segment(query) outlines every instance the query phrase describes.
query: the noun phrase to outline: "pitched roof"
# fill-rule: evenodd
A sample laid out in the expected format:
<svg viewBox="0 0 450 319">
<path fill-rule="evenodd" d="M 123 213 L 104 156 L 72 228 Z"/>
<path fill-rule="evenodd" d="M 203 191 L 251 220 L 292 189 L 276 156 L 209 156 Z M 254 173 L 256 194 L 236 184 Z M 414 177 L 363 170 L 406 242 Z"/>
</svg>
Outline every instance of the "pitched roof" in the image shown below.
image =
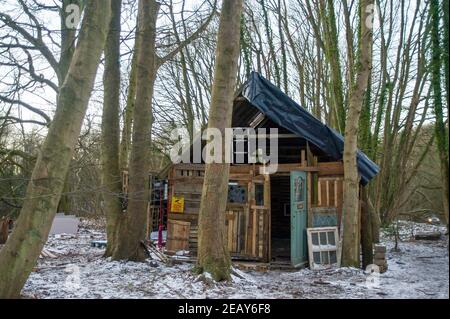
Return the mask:
<svg viewBox="0 0 450 319">
<path fill-rule="evenodd" d="M 303 138 L 316 146 L 335 160 L 342 160 L 343 156 L 344 142 L 343 136 L 333 129 L 324 124 L 305 109 L 290 98 L 272 83 L 256 72 L 252 72 L 249 78 L 243 86 L 239 94 L 243 97 L 252 105 L 278 125 L 287 129 L 298 136 Z M 379 171 L 379 167 L 360 150 L 357 150 L 357 164 L 361 179 L 361 184 L 366 185 Z"/>
</svg>

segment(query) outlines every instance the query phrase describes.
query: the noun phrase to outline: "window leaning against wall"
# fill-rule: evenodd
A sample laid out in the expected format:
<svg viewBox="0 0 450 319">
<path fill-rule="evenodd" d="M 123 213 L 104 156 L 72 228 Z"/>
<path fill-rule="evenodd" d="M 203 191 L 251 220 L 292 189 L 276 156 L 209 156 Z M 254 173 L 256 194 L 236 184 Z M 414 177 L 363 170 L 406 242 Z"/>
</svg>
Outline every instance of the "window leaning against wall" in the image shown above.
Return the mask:
<svg viewBox="0 0 450 319">
<path fill-rule="evenodd" d="M 243 204 L 247 202 L 247 187 L 246 185 L 242 185 L 235 181 L 230 181 L 228 185 L 228 201 L 226 202 L 230 203 Z"/>
<path fill-rule="evenodd" d="M 316 228 L 308 228 L 307 231 L 308 239 L 309 261 L 311 270 L 318 269 L 329 268 L 335 265 L 339 265 L 338 249 L 337 249 L 339 240 L 338 235 L 338 231 L 337 227 L 320 227 Z"/>
</svg>

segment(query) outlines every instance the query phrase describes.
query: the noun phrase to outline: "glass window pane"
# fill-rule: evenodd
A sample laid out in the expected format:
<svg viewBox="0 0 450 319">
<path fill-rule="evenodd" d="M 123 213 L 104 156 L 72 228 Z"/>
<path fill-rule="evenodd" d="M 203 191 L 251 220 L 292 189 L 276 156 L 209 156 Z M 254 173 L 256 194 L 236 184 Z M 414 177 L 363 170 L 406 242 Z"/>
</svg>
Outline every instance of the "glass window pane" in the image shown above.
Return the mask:
<svg viewBox="0 0 450 319">
<path fill-rule="evenodd" d="M 327 241 L 326 234 L 325 232 L 321 232 L 320 235 L 320 245 L 327 245 Z"/>
<path fill-rule="evenodd" d="M 314 263 L 319 264 L 321 264 L 320 257 L 320 252 L 313 252 L 313 257 Z"/>
<path fill-rule="evenodd" d="M 337 263 L 337 258 L 336 251 L 330 251 L 330 263 L 333 264 Z"/>
<path fill-rule="evenodd" d="M 328 238 L 328 244 L 331 245 L 335 246 L 336 245 L 335 241 L 335 237 L 334 232 L 327 232 Z"/>
<path fill-rule="evenodd" d="M 329 259 L 328 252 L 326 251 L 322 252 L 321 253 L 321 258 L 322 264 L 329 264 Z"/>
<path fill-rule="evenodd" d="M 312 245 L 317 246 L 319 245 L 318 234 L 319 233 L 313 233 L 311 234 L 312 238 Z"/>
<path fill-rule="evenodd" d="M 231 203 L 246 203 L 247 199 L 246 201 L 247 195 L 246 197 L 247 190 L 245 186 L 234 184 L 236 183 L 229 183 L 228 190 L 228 202 Z"/>
<path fill-rule="evenodd" d="M 264 185 L 262 184 L 255 184 L 255 201 L 256 205 L 260 206 L 264 206 Z"/>
</svg>

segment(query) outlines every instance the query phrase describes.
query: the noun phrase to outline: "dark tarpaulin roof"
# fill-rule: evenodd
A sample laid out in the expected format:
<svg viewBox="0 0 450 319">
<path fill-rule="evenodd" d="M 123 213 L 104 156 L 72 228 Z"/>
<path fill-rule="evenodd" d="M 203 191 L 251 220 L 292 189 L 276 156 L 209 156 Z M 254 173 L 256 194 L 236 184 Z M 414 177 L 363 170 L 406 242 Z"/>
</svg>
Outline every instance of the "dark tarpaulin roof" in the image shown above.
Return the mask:
<svg viewBox="0 0 450 319">
<path fill-rule="evenodd" d="M 255 107 L 278 125 L 285 128 L 312 143 L 336 160 L 342 160 L 343 156 L 344 140 L 343 136 L 333 129 L 324 124 L 285 94 L 276 86 L 256 72 L 252 72 L 248 80 L 243 86 L 241 90 L 241 95 L 246 99 Z M 361 184 L 366 185 L 379 171 L 379 167 L 365 155 L 362 151 L 358 150 L 357 155 L 357 163 L 359 172 L 361 176 Z"/>
</svg>

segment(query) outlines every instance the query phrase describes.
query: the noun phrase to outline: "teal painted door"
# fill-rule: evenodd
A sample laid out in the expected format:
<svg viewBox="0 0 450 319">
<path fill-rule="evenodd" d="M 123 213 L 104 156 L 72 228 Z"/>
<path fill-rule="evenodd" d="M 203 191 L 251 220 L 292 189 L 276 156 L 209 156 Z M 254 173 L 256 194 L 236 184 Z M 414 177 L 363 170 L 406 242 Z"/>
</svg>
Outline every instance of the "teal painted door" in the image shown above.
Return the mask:
<svg viewBox="0 0 450 319">
<path fill-rule="evenodd" d="M 291 262 L 293 266 L 301 266 L 307 262 L 307 234 L 306 230 L 307 226 L 307 183 L 306 172 L 298 171 L 291 171 L 290 176 L 290 191 L 291 213 Z"/>
</svg>

